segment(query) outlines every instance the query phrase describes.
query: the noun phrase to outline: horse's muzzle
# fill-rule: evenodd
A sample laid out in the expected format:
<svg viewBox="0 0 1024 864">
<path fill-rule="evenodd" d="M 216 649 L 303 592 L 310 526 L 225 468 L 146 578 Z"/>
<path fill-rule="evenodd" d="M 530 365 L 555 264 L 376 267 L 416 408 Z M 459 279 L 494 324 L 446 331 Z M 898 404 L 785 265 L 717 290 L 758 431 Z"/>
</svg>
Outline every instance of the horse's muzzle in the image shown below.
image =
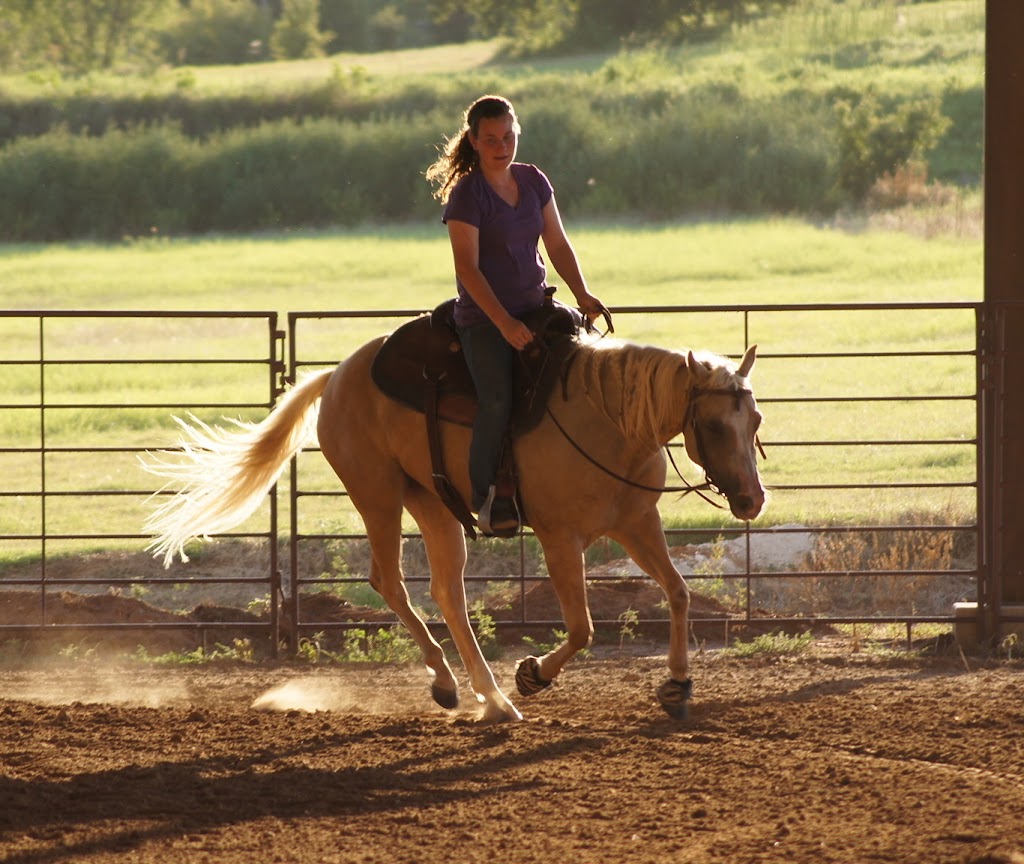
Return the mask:
<svg viewBox="0 0 1024 864">
<path fill-rule="evenodd" d="M 731 513 L 738 519 L 748 521 L 755 519 L 762 511 L 765 501 L 764 491 L 758 491 L 757 495 L 741 494 L 728 496 Z"/>
</svg>

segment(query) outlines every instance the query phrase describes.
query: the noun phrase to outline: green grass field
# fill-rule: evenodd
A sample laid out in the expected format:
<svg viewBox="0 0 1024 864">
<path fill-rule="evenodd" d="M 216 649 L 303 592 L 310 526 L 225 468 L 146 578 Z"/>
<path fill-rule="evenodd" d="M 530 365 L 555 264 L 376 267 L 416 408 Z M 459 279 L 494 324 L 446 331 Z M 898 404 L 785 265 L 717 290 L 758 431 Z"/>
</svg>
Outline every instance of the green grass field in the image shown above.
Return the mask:
<svg viewBox="0 0 1024 864">
<path fill-rule="evenodd" d="M 46 320 L 46 358 L 70 361 L 46 370 L 47 399 L 64 403 L 259 404 L 267 399 L 267 375 L 243 363 L 199 367 L 184 361 L 193 356 L 228 359 L 265 356 L 266 333 L 262 323 L 89 317 L 87 313 L 115 311 L 329 311 L 428 309 L 453 291 L 448 243 L 439 225 L 271 236 L 138 241 L 119 245 L 68 245 L 4 248 L 0 253 L 0 302 L 7 310 L 78 310 L 87 316 Z M 972 401 L 806 404 L 772 401 L 799 398 L 974 394 L 973 357 L 777 358 L 772 355 L 952 351 L 973 351 L 974 323 L 971 311 L 768 311 L 743 316 L 736 312 L 620 313 L 616 335 L 634 341 L 739 354 L 744 346 L 744 326 L 762 351 L 754 382 L 766 418 L 763 437 L 770 458 L 763 468 L 768 484 L 841 483 L 972 482 L 974 470 L 974 407 Z M 907 233 L 869 230 L 853 232 L 782 219 L 778 221 L 677 225 L 580 224 L 569 227 L 593 288 L 612 307 L 957 302 L 982 299 L 982 250 L 980 240 L 947 235 L 927 239 Z M 912 511 L 942 520 L 971 521 L 973 490 L 869 490 L 776 492 L 765 521 L 883 523 Z M 49 447 L 160 447 L 174 442 L 170 408 L 71 408 L 47 413 L 44 430 Z M 47 486 L 59 490 L 147 489 L 148 479 L 130 453 L 106 456 L 63 454 L 47 458 Z M 340 358 L 359 343 L 398 324 L 393 318 L 311 321 L 301 332 L 300 361 Z M 0 318 L 0 362 L 11 364 L 36 358 L 40 340 L 35 318 Z M 95 511 L 73 495 L 50 503 L 47 530 L 73 534 L 95 526 Z M 9 366 L 0 389 L 0 403 L 29 405 L 38 399 L 39 370 L 33 363 Z M 30 448 L 40 435 L 38 410 L 5 411 L 0 422 L 0 446 Z M 137 532 L 147 511 L 142 496 L 104 500 L 104 532 Z M 665 496 L 665 514 L 670 524 L 717 527 L 730 521 L 697 500 Z M 36 489 L 40 470 L 38 455 L 5 454 L 4 488 Z M 32 532 L 40 517 L 31 499 L 18 499 L 0 515 L 0 533 Z M 357 524 L 333 502 L 309 503 L 307 526 Z M 321 458 L 304 456 L 305 481 L 319 488 L 337 488 Z M 965 443 L 886 446 L 820 445 L 822 441 L 922 439 Z M 103 364 L 102 359 L 143 360 L 180 357 L 180 367 Z M 212 420 L 226 413 L 258 418 L 266 410 L 256 409 L 196 412 Z"/>
<path fill-rule="evenodd" d="M 982 83 L 984 72 L 984 0 L 947 0 L 908 4 L 899 0 L 849 0 L 840 4 L 825 0 L 807 0 L 777 15 L 737 26 L 720 38 L 676 47 L 518 60 L 507 58 L 500 39 L 367 54 L 343 53 L 316 59 L 224 66 L 161 67 L 146 75 L 128 76 L 96 72 L 84 80 L 64 79 L 55 71 L 0 75 L 0 87 L 15 96 L 64 92 L 165 93 L 185 89 L 198 95 L 216 95 L 259 89 L 284 91 L 340 75 L 357 75 L 379 90 L 412 82 L 457 86 L 468 79 L 497 86 L 552 76 L 584 76 L 604 69 L 608 85 L 616 79 L 657 79 L 694 86 L 707 81 L 730 81 L 768 93 L 788 89 L 795 83 L 827 89 L 844 83 L 860 89 L 866 72 L 880 84 L 879 73 L 905 90 L 930 92 L 953 78 L 965 84 Z M 935 81 L 935 70 L 942 69 L 943 80 Z"/>
<path fill-rule="evenodd" d="M 450 251 L 443 225 L 368 228 L 351 231 L 164 240 L 157 238 L 112 245 L 68 244 L 0 247 L 0 308 L 15 310 L 249 310 L 426 309 L 448 297 L 454 290 Z M 581 223 L 567 226 L 591 285 L 609 306 L 974 301 L 982 297 L 982 254 L 980 238 L 949 235 L 926 238 L 905 232 L 821 228 L 803 220 L 781 220 L 679 224 Z"/>
</svg>

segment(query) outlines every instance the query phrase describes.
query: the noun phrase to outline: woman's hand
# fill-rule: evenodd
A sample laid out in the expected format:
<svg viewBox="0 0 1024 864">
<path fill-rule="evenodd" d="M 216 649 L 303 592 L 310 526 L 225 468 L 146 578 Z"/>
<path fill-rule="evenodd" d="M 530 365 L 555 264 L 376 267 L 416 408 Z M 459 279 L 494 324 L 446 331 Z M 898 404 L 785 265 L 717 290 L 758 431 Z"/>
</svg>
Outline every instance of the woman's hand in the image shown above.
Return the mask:
<svg viewBox="0 0 1024 864">
<path fill-rule="evenodd" d="M 534 339 L 534 334 L 523 322 L 509 315 L 507 320 L 498 325 L 499 329 L 503 336 L 510 345 L 520 351 L 524 350 Z"/>
<path fill-rule="evenodd" d="M 599 299 L 585 289 L 579 293 L 575 295 L 578 303 L 580 311 L 585 317 L 588 324 L 588 329 L 593 327 L 593 322 L 599 317 L 603 317 L 607 325 L 607 331 L 614 334 L 614 328 L 610 312 Z"/>
<path fill-rule="evenodd" d="M 580 293 L 580 295 L 576 295 L 579 309 L 591 322 L 605 310 L 605 307 L 598 298 L 586 291 Z"/>
</svg>

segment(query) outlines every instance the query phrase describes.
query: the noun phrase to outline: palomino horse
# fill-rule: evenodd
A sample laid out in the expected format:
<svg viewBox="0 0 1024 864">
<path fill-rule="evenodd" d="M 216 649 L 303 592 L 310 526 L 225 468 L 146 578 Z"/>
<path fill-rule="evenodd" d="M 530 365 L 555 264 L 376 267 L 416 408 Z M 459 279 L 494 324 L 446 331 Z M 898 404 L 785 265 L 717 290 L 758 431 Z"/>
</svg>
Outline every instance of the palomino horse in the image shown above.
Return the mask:
<svg viewBox="0 0 1024 864">
<path fill-rule="evenodd" d="M 657 504 L 666 476 L 665 444 L 682 433 L 689 458 L 703 468 L 711 485 L 725 496 L 736 519 L 751 520 L 760 514 L 766 498 L 756 463 L 756 434 L 761 418 L 747 380 L 755 359 L 755 346 L 747 351 L 738 367 L 721 357 L 604 340 L 581 344 L 562 387 L 556 388 L 542 422 L 514 442 L 523 509 L 542 548 L 567 629 L 567 639 L 544 656 L 525 658 L 516 670 L 518 692 L 528 697 L 553 681 L 569 660 L 592 641 L 593 628 L 586 595 L 584 550 L 602 535 L 616 541 L 664 589 L 670 612 L 669 679 L 658 688 L 658 699 L 671 716 L 684 717 L 690 693 L 688 650 L 688 588 L 671 560 Z M 230 530 L 254 510 L 288 462 L 310 437 L 319 399 L 318 439 L 322 452 L 342 482 L 364 522 L 372 552 L 369 580 L 413 636 L 433 677 L 432 696 L 449 710 L 458 705 L 458 684 L 441 648 L 410 603 L 401 566 L 401 523 L 403 507 L 413 516 L 422 533 L 431 571 L 430 586 L 487 720 L 521 719 L 521 713 L 500 688 L 480 650 L 469 619 L 462 573 L 467 559 L 464 529 L 435 493 L 423 416 L 383 395 L 371 380 L 370 365 L 385 336 L 363 346 L 334 369 L 310 374 L 292 387 L 267 419 L 232 430 L 180 423 L 185 431 L 183 458 L 160 457 L 147 468 L 179 484 L 180 491 L 157 509 L 146 528 L 157 536 L 150 547 L 169 564 L 191 538 Z M 444 423 L 444 462 L 458 491 L 468 500 L 468 428 Z"/>
</svg>

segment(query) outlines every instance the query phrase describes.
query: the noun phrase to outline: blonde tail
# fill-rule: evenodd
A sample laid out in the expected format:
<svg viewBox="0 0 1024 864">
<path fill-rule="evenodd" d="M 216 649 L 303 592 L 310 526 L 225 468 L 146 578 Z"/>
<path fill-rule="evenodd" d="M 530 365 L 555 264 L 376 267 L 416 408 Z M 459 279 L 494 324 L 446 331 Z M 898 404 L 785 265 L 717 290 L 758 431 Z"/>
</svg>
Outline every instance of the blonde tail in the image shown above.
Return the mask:
<svg viewBox="0 0 1024 864">
<path fill-rule="evenodd" d="M 333 370 L 328 369 L 308 376 L 289 390 L 268 417 L 258 424 L 231 420 L 238 428 L 229 430 L 211 426 L 191 416 L 191 424 L 174 417 L 184 434 L 179 442 L 182 452 L 163 451 L 149 454 L 142 466 L 148 471 L 169 481 L 164 488 L 177 487 L 177 493 L 157 507 L 147 521 L 145 531 L 156 536 L 147 548 L 156 557 L 163 556 L 164 566 L 168 568 L 177 554 L 183 562 L 189 560 L 183 548 L 191 539 L 225 532 L 238 525 L 255 511 L 290 459 L 314 434 L 319 400 Z"/>
</svg>

